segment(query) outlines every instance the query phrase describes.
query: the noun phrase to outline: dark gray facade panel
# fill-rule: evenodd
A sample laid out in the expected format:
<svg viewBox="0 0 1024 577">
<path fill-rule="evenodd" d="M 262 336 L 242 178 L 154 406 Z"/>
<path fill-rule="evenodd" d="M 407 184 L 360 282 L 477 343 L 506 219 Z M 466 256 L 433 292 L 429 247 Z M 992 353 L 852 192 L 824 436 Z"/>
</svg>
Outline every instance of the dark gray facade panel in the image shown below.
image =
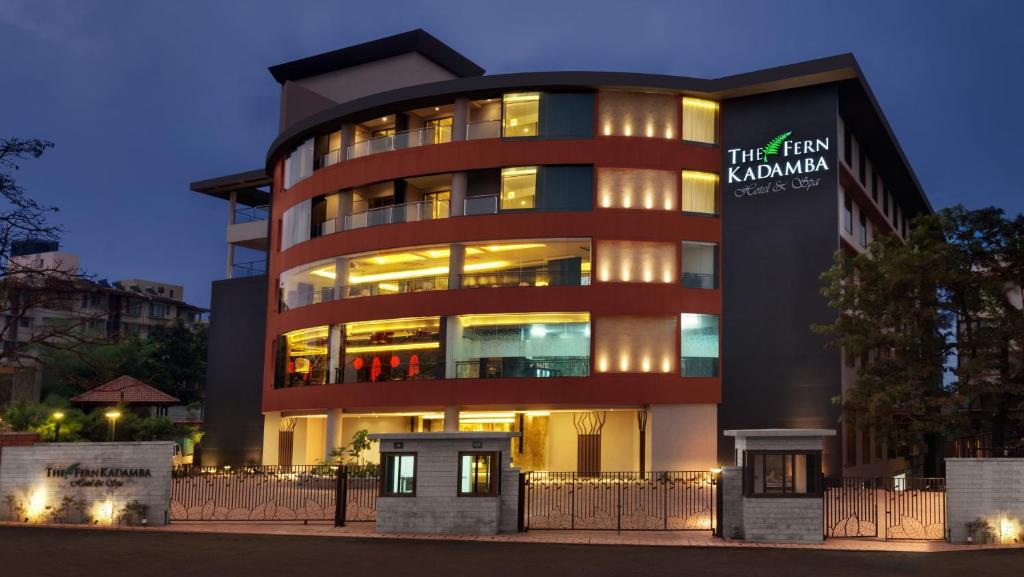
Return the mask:
<svg viewBox="0 0 1024 577">
<path fill-rule="evenodd" d="M 719 459 L 724 463 L 734 462 L 733 438 L 721 435 L 722 430 L 752 428 L 839 428 L 840 409 L 832 400 L 841 393 L 841 353 L 825 347 L 826 338 L 812 333 L 811 324 L 831 322 L 835 314 L 821 294 L 820 274 L 830 267 L 838 246 L 837 89 L 834 84 L 725 101 L 722 106 L 723 173 L 722 178 L 722 358 L 723 399 L 719 409 Z M 743 162 L 743 151 L 752 154 L 786 132 L 791 132 L 767 163 L 755 158 Z M 826 472 L 840 471 L 839 436 L 827 441 L 824 459 Z M 730 183 L 730 169 L 736 169 L 733 178 L 750 179 Z M 768 174 L 778 162 L 780 172 Z"/>
<path fill-rule="evenodd" d="M 263 341 L 266 328 L 267 276 L 257 276 L 212 282 L 211 315 L 209 331 L 207 381 L 205 408 L 206 432 L 202 441 L 202 461 L 204 465 L 228 465 L 237 466 L 262 462 L 263 420 L 261 409 L 263 370 Z"/>
<path fill-rule="evenodd" d="M 594 92 L 586 93 L 572 93 L 549 92 L 542 94 L 539 115 L 539 134 L 541 138 L 592 138 L 594 133 L 595 103 L 595 96 Z"/>
<path fill-rule="evenodd" d="M 544 211 L 588 211 L 593 209 L 594 172 L 594 166 L 563 165 L 542 166 L 538 172 L 537 195 L 537 209 Z"/>
</svg>

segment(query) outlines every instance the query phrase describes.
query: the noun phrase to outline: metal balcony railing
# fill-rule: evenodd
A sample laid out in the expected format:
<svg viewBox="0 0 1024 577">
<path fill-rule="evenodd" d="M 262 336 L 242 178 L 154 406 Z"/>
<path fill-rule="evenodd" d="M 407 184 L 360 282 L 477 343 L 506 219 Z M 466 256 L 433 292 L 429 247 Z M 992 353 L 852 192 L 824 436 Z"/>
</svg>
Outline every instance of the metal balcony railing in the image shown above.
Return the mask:
<svg viewBox="0 0 1024 577">
<path fill-rule="evenodd" d="M 239 224 L 251 222 L 264 221 L 268 220 L 269 206 L 265 205 L 260 206 L 236 208 L 234 212 L 234 224 Z"/>
<path fill-rule="evenodd" d="M 266 260 L 260 258 L 260 260 L 238 263 L 233 263 L 232 268 L 232 274 L 233 278 L 240 278 L 245 277 L 258 276 L 266 274 Z"/>
<path fill-rule="evenodd" d="M 344 230 L 348 230 L 389 224 L 448 218 L 449 214 L 449 200 L 431 200 L 377 208 L 367 210 L 344 216 Z M 335 228 L 332 232 L 336 232 L 337 223 L 328 226 L 328 220 L 323 226 Z"/>
<path fill-rule="evenodd" d="M 443 290 L 448 289 L 448 276 L 433 276 L 420 278 L 357 284 L 346 287 L 346 298 L 354 298 L 366 296 L 371 296 Z"/>
<path fill-rule="evenodd" d="M 461 361 L 456 362 L 456 378 L 539 378 L 562 377 L 582 377 L 589 376 L 589 369 L 590 361 L 589 357 L 563 357 L 541 358 L 506 357 L 502 358 L 484 358 Z"/>
<path fill-rule="evenodd" d="M 451 142 L 451 126 L 440 126 L 415 129 L 357 142 L 346 148 L 345 160 L 348 160 L 389 151 L 435 144 Z"/>
<path fill-rule="evenodd" d="M 708 289 L 713 289 L 717 288 L 716 284 L 716 275 L 712 274 L 686 272 L 682 272 L 682 284 L 685 288 Z"/>
<path fill-rule="evenodd" d="M 477 215 L 497 214 L 500 208 L 499 195 L 488 195 L 486 196 L 480 196 L 468 197 L 464 199 L 464 215 L 468 216 Z"/>
</svg>

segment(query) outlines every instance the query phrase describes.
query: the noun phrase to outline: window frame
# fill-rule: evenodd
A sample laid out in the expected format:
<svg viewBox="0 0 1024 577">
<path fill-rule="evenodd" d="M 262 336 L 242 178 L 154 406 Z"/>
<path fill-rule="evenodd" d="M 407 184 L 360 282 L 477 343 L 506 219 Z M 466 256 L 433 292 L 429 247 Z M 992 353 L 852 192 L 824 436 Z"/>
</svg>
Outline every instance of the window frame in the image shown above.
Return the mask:
<svg viewBox="0 0 1024 577">
<path fill-rule="evenodd" d="M 417 496 L 418 474 L 419 463 L 418 460 L 418 452 L 409 451 L 380 452 L 380 480 L 378 494 L 379 497 L 399 497 L 404 498 Z M 412 481 L 412 490 L 408 493 L 401 493 L 391 492 L 387 490 L 388 466 L 389 457 L 403 457 L 410 456 L 413 458 Z"/>
<path fill-rule="evenodd" d="M 456 484 L 456 493 L 458 497 L 499 497 L 501 493 L 501 486 L 500 482 L 501 472 L 501 451 L 479 451 L 460 451 L 458 454 Z M 491 460 L 490 467 L 490 476 L 487 492 L 463 492 L 461 483 L 463 474 L 463 458 L 467 456 L 476 457 L 482 456 L 487 457 Z"/>
<path fill-rule="evenodd" d="M 824 477 L 821 470 L 822 462 L 822 450 L 769 450 L 768 449 L 743 450 L 743 498 L 767 499 L 788 498 L 801 499 L 805 498 L 820 499 L 824 497 Z M 794 477 L 795 475 L 795 457 L 800 454 L 809 457 L 814 457 L 817 467 L 813 477 L 814 490 L 803 493 L 787 492 L 783 482 L 783 493 L 767 493 L 763 489 L 761 493 L 754 493 L 754 460 L 755 455 L 779 455 L 788 456 L 794 459 Z M 812 476 L 808 475 L 807 479 L 810 482 Z M 762 474 L 762 484 L 765 478 Z"/>
</svg>

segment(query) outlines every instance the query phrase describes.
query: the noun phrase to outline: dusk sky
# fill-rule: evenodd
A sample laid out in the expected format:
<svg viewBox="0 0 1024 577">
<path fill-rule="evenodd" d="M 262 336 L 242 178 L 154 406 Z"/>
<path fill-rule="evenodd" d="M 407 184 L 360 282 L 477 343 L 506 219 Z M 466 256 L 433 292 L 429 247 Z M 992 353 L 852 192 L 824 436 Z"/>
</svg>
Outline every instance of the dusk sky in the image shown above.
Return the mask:
<svg viewBox="0 0 1024 577">
<path fill-rule="evenodd" d="M 262 167 L 267 149 L 276 135 L 279 87 L 267 71 L 267 66 L 421 27 L 494 74 L 538 70 L 607 70 L 717 77 L 847 52 L 854 53 L 934 207 L 962 203 L 970 207 L 996 205 L 1015 215 L 1024 209 L 1024 188 L 1020 175 L 1024 149 L 1021 95 L 1024 91 L 1024 2 L 855 1 L 661 2 L 427 2 L 174 1 L 0 0 L 0 135 L 45 138 L 57 145 L 40 159 L 25 162 L 17 180 L 36 198 L 61 209 L 55 220 L 66 227 L 62 248 L 79 254 L 85 270 L 101 279 L 140 278 L 184 284 L 188 301 L 207 307 L 211 281 L 225 277 L 225 202 L 188 191 L 188 182 Z"/>
</svg>

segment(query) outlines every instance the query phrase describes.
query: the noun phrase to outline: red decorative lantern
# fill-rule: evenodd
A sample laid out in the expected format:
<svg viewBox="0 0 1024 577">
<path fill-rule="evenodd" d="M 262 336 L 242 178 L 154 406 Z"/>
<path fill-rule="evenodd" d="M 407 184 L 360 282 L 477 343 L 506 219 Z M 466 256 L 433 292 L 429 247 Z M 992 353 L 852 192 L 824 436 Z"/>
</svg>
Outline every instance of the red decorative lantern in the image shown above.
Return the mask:
<svg viewBox="0 0 1024 577">
<path fill-rule="evenodd" d="M 361 357 L 357 357 L 353 362 L 353 366 L 357 371 L 362 369 L 364 365 L 364 361 Z"/>
<path fill-rule="evenodd" d="M 418 376 L 420 372 L 420 362 L 417 354 L 414 353 L 410 356 L 408 369 L 407 373 L 408 377 L 412 378 Z"/>
<path fill-rule="evenodd" d="M 371 382 L 376 382 L 379 378 L 382 372 L 382 365 L 381 361 L 379 357 L 374 357 L 371 367 Z"/>
<path fill-rule="evenodd" d="M 393 354 L 390 359 L 390 366 L 391 368 L 395 368 L 399 367 L 400 363 L 400 360 L 398 356 Z"/>
</svg>

